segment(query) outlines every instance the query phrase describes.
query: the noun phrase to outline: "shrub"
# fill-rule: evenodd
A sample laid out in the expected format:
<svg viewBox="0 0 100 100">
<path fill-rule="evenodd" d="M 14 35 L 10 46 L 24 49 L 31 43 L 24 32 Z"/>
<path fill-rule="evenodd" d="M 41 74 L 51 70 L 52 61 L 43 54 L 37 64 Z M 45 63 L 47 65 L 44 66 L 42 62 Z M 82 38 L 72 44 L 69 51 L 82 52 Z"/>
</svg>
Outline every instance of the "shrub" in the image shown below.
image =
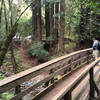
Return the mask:
<svg viewBox="0 0 100 100">
<path fill-rule="evenodd" d="M 55 39 L 51 36 L 49 36 L 46 40 L 47 45 L 48 44 L 51 44 L 54 40 Z"/>
<path fill-rule="evenodd" d="M 31 58 L 38 58 L 38 60 L 46 60 L 48 56 L 48 52 L 44 49 L 42 44 L 40 42 L 36 42 L 33 44 L 32 45 L 28 50 L 28 52 Z"/>
<path fill-rule="evenodd" d="M 5 76 L 1 73 L 0 74 L 0 80 L 4 79 Z"/>
<path fill-rule="evenodd" d="M 11 99 L 14 95 L 15 94 L 11 93 L 6 92 L 1 94 L 1 99 L 0 100 L 7 100 Z"/>
</svg>

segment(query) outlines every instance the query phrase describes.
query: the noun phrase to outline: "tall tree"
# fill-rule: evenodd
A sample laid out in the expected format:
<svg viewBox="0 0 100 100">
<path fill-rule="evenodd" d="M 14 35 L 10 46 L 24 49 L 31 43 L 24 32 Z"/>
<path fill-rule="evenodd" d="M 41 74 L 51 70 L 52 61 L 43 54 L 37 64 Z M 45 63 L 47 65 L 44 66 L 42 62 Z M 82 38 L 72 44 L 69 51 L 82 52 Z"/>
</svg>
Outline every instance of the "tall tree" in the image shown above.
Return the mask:
<svg viewBox="0 0 100 100">
<path fill-rule="evenodd" d="M 45 16 L 46 28 L 46 37 L 47 39 L 50 35 L 50 3 L 46 0 L 45 1 Z"/>
<path fill-rule="evenodd" d="M 50 34 L 53 38 L 54 36 L 54 2 L 52 0 L 50 3 Z"/>
<path fill-rule="evenodd" d="M 19 67 L 16 61 L 14 54 L 13 44 L 11 40 L 10 46 L 11 56 L 12 66 L 13 64 L 13 69 L 15 74 L 19 72 L 18 67 Z M 9 15 L 10 19 L 9 17 L 10 21 L 10 28 L 14 27 L 13 26 L 13 21 L 14 21 L 13 17 L 13 13 L 14 13 L 12 9 L 13 9 L 13 1 L 9 0 Z M 18 11 L 17 16 L 17 20 L 19 15 L 20 17 L 21 8 L 22 0 L 18 0 L 18 9 L 17 13 Z M 17 93 L 21 92 L 21 88 L 20 85 L 19 85 L 15 87 L 15 94 L 19 94 Z M 22 100 L 21 98 L 20 100 Z"/>
<path fill-rule="evenodd" d="M 0 13 L 0 24 L 1 24 L 2 12 L 2 11 L 4 0 L 1 0 L 1 4 Z"/>
<path fill-rule="evenodd" d="M 62 52 L 63 52 L 64 48 L 64 40 L 65 26 L 65 0 L 61 0 L 60 5 L 60 11 L 61 15 L 60 16 L 60 30 L 59 43 L 59 51 Z"/>
<path fill-rule="evenodd" d="M 34 1 L 35 3 L 35 7 L 32 8 L 32 20 L 33 34 L 33 38 L 38 39 L 36 40 L 41 41 L 42 40 L 41 27 L 41 0 L 36 0 Z"/>
<path fill-rule="evenodd" d="M 13 38 L 16 34 L 18 25 L 18 22 L 21 17 L 26 10 L 32 5 L 30 3 L 30 5 L 26 7 L 22 13 L 20 15 L 20 5 L 18 5 L 17 12 L 16 20 L 11 29 L 8 31 L 8 35 L 6 36 L 5 41 L 1 44 L 0 49 L 0 67 L 3 63 L 3 61 L 7 52 L 8 49 Z M 22 0 L 18 0 L 19 2 Z M 21 4 L 21 3 L 20 2 L 20 4 Z"/>
<path fill-rule="evenodd" d="M 59 29 L 58 31 L 59 27 L 59 16 L 57 16 L 59 12 L 59 3 L 58 1 L 55 5 L 55 33 L 54 31 L 55 36 L 55 40 L 58 40 L 58 35 Z"/>
</svg>

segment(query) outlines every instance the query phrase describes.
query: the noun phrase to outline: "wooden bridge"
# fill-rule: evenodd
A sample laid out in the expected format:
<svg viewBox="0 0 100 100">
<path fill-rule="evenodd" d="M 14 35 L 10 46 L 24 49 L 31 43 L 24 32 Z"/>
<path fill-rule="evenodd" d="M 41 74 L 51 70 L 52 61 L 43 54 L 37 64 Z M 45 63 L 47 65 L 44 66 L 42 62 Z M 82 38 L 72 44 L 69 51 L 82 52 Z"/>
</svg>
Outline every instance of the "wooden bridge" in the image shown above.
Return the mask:
<svg viewBox="0 0 100 100">
<path fill-rule="evenodd" d="M 89 84 L 87 88 L 85 88 L 85 92 L 86 98 L 83 99 L 83 96 L 80 100 L 87 100 L 88 97 L 88 100 L 94 100 L 98 98 L 98 100 L 100 100 L 99 97 L 99 90 L 97 86 L 98 81 L 99 83 L 99 78 L 96 78 L 95 80 L 95 72 L 99 69 L 94 67 L 97 67 L 97 64 L 100 60 L 100 58 L 99 58 L 95 61 L 93 61 L 92 53 L 92 49 L 90 47 L 89 49 L 81 50 L 58 58 L 47 62 L 22 72 L 12 76 L 0 81 L 0 94 L 5 92 L 7 91 L 14 90 L 15 87 L 21 86 L 23 82 L 33 79 L 34 81 L 34 78 L 40 75 L 44 75 L 44 78 L 39 81 L 35 84 L 25 89 L 18 92 L 19 93 L 15 95 L 9 100 L 20 100 L 26 95 L 30 93 L 40 86 L 43 86 L 44 88 L 36 94 L 30 99 L 28 100 L 74 100 L 73 97 L 73 95 L 79 93 L 77 92 L 81 92 L 81 88 L 85 86 L 84 85 L 85 83 L 81 83 L 85 78 L 86 82 L 85 80 L 86 83 L 88 82 Z M 60 79 L 57 79 L 57 76 L 61 75 Z M 72 92 L 75 90 L 76 90 L 74 93 Z M 79 100 L 79 98 L 78 99 L 75 100 Z M 99 76 L 98 74 L 97 77 Z M 80 88 L 79 86 L 80 84 Z M 83 92 L 82 93 L 83 95 Z"/>
</svg>

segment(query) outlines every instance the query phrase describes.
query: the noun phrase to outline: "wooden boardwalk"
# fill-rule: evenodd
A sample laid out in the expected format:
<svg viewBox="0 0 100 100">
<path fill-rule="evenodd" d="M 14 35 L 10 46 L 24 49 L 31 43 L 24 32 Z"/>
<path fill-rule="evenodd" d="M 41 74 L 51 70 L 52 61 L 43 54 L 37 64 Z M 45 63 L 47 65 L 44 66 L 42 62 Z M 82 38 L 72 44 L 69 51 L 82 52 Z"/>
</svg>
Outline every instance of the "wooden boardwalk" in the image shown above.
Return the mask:
<svg viewBox="0 0 100 100">
<path fill-rule="evenodd" d="M 82 84 L 81 86 L 79 85 L 82 80 L 86 78 L 86 79 L 89 83 L 89 100 L 93 100 L 91 99 L 94 98 L 95 94 L 95 90 L 99 97 L 99 91 L 96 84 L 95 85 L 94 74 L 94 69 L 96 69 L 96 65 L 100 60 L 100 58 L 97 60 L 93 62 L 92 52 L 92 48 L 87 49 L 74 52 L 72 53 L 47 62 L 43 64 L 36 66 L 27 70 L 12 76 L 4 79 L 5 80 L 0 81 L 0 94 L 10 90 L 11 89 L 15 88 L 17 86 L 21 86 L 22 84 L 23 83 L 36 77 L 40 75 L 45 75 L 45 77 L 41 80 L 39 81 L 35 84 L 27 88 L 15 95 L 9 100 L 19 100 L 25 96 L 26 95 L 32 92 L 40 86 L 46 85 L 45 86 L 44 90 L 40 91 L 39 93 L 34 96 L 33 96 L 31 100 L 59 100 L 63 98 L 65 100 L 72 100 L 75 95 L 77 95 L 79 90 L 81 90 Z M 63 78 L 55 80 L 55 76 L 56 77 L 60 75 Z M 77 92 L 73 92 L 75 91 L 75 88 Z M 84 81 L 83 84 L 85 84 Z M 78 92 L 77 90 L 78 87 Z M 88 77 L 89 75 L 89 79 Z M 92 62 L 94 63 L 91 63 Z"/>
</svg>

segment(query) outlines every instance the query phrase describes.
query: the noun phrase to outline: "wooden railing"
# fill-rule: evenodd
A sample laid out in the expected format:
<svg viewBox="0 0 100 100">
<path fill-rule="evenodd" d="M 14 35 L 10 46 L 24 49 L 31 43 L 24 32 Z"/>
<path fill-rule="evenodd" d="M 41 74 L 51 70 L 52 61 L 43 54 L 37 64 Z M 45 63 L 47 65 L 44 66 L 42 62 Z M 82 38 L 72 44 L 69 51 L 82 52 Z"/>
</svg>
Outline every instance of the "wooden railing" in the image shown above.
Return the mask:
<svg viewBox="0 0 100 100">
<path fill-rule="evenodd" d="M 37 77 L 35 76 L 41 75 L 48 72 L 48 73 L 44 78 L 34 85 L 30 87 L 29 87 L 26 89 L 15 95 L 14 96 L 14 97 L 9 100 L 19 100 L 24 96 L 28 94 L 38 87 L 44 85 L 45 85 L 45 86 L 44 90 L 41 90 L 43 91 L 39 93 L 35 96 L 34 96 L 32 100 L 36 99 L 37 100 L 38 96 L 39 94 L 39 96 L 45 93 L 44 91 L 46 91 L 55 84 L 56 84 L 56 81 L 60 82 L 58 81 L 60 80 L 55 80 L 54 78 L 59 75 L 63 76 L 67 75 L 73 71 L 89 63 L 92 59 L 92 49 L 90 48 L 88 49 L 82 50 L 66 55 L 53 60 L 47 62 L 29 69 L 27 70 L 12 76 L 0 81 L 0 94 L 10 90 L 10 89 L 14 89 L 15 87 L 20 85 L 26 81 L 31 80 L 31 79 Z M 93 82 L 92 83 L 93 79 L 93 68 L 97 62 L 93 63 L 90 67 L 81 77 L 81 78 L 84 77 L 85 73 L 91 72 L 90 73 L 91 77 L 90 78 L 90 87 L 92 91 L 93 91 L 91 86 Z M 74 87 L 71 87 L 64 95 L 65 100 L 66 100 L 66 97 L 70 99 L 68 100 L 71 100 L 69 93 L 70 89 Z M 90 97 L 92 97 L 92 93 L 94 92 L 90 92 Z"/>
<path fill-rule="evenodd" d="M 100 100 L 100 91 L 94 79 L 94 67 L 100 62 L 100 58 L 98 58 L 98 59 L 89 65 L 87 67 L 80 75 L 73 83 L 69 86 L 70 88 L 67 87 L 66 89 L 66 93 L 63 92 L 57 99 L 54 100 L 56 100 L 61 99 L 59 98 L 63 97 L 63 100 L 72 100 L 72 92 L 75 88 L 76 87 L 77 87 L 80 82 L 85 78 L 88 73 L 89 75 L 89 86 L 90 88 L 88 100 Z M 95 95 L 96 92 L 97 95 Z M 87 100 L 87 98 L 85 99 Z M 63 95 L 65 96 L 62 96 Z"/>
</svg>

